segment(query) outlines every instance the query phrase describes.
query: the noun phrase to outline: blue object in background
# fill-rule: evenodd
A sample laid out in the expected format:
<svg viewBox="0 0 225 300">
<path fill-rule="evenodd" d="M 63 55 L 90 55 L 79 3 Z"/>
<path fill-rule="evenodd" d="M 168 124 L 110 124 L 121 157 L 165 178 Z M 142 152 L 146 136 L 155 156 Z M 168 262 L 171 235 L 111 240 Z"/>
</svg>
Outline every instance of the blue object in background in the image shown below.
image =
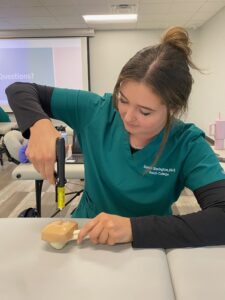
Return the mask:
<svg viewBox="0 0 225 300">
<path fill-rule="evenodd" d="M 27 148 L 28 144 L 24 144 L 26 145 L 23 145 L 20 147 L 18 152 L 19 160 L 21 163 L 29 163 L 29 161 L 25 153 L 25 152 Z"/>
</svg>

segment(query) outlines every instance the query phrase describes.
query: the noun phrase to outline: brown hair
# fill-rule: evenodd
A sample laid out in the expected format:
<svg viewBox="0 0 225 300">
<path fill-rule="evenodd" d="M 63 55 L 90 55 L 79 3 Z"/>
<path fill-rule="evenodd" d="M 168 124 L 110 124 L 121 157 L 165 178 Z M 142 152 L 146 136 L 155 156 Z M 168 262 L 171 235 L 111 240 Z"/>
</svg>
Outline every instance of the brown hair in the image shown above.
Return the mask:
<svg viewBox="0 0 225 300">
<path fill-rule="evenodd" d="M 138 52 L 125 64 L 120 73 L 114 89 L 113 96 L 114 105 L 117 109 L 119 91 L 122 83 L 127 80 L 133 80 L 144 84 L 152 88 L 157 95 L 161 98 L 162 102 L 166 105 L 168 112 L 167 122 L 165 128 L 163 139 L 160 146 L 153 163 L 155 165 L 159 158 L 167 141 L 171 124 L 174 117 L 182 113 L 187 109 L 189 96 L 192 88 L 193 80 L 189 67 L 200 71 L 191 60 L 191 54 L 192 52 L 190 46 L 191 44 L 188 33 L 183 27 L 171 27 L 162 34 L 161 43 L 154 46 L 147 47 Z"/>
</svg>

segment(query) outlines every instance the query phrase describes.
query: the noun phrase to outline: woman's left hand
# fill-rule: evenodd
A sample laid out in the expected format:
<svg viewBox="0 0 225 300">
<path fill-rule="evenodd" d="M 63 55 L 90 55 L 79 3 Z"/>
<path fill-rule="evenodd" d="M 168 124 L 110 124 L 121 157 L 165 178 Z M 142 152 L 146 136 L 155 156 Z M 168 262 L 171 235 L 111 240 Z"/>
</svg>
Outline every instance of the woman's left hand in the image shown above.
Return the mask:
<svg viewBox="0 0 225 300">
<path fill-rule="evenodd" d="M 80 231 L 77 242 L 80 244 L 84 238 L 84 237 L 88 235 L 91 241 L 95 244 L 104 244 L 113 245 L 119 243 L 126 243 L 132 241 L 132 236 L 131 223 L 129 218 L 109 214 L 105 213 L 101 213 L 86 224 L 83 227 Z"/>
</svg>

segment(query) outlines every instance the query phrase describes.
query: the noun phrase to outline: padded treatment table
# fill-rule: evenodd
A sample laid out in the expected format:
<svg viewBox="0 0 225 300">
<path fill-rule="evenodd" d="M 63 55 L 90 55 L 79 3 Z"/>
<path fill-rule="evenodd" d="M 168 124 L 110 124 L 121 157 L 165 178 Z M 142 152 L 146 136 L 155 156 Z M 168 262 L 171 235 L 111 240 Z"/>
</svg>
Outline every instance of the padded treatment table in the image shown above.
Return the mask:
<svg viewBox="0 0 225 300">
<path fill-rule="evenodd" d="M 40 174 L 36 170 L 33 166 L 32 164 L 28 163 L 26 164 L 20 164 L 14 169 L 12 173 L 12 177 L 13 179 L 26 180 L 43 180 L 43 179 Z M 82 164 L 65 164 L 65 174 L 67 179 L 84 179 L 84 165 Z"/>
<path fill-rule="evenodd" d="M 78 246 L 75 241 L 71 241 L 61 250 L 54 249 L 41 239 L 41 229 L 53 220 L 49 218 L 0 218 L 0 238 L 1 242 L 0 253 L 1 260 L 0 277 L 0 291 L 1 299 L 8 300 L 14 299 L 19 300 L 28 300 L 51 299 L 58 300 L 75 298 L 81 300 L 113 300 L 118 299 L 131 300 L 144 299 L 163 300 L 224 300 L 225 296 L 225 246 L 194 248 L 173 249 L 166 251 L 162 249 L 133 249 L 129 243 L 114 246 L 98 245 L 93 245 L 88 239 Z M 80 229 L 88 219 L 76 219 Z"/>
<path fill-rule="evenodd" d="M 18 128 L 17 123 L 13 122 L 0 122 L 0 137 L 5 135 L 8 132 L 13 129 L 17 129 Z"/>
<path fill-rule="evenodd" d="M 13 179 L 26 180 L 35 180 L 36 203 L 36 207 L 37 211 L 39 217 L 41 217 L 41 194 L 43 182 L 43 178 L 41 176 L 35 169 L 32 164 L 28 163 L 26 164 L 21 164 L 16 167 L 13 171 L 12 173 L 12 177 Z M 65 175 L 66 179 L 84 179 L 84 165 L 82 164 L 65 164 Z"/>
<path fill-rule="evenodd" d="M 1 259 L 0 278 L 0 291 L 1 299 L 8 300 L 29 300 L 52 299 L 57 300 L 68 299 L 91 300 L 114 300 L 118 299 L 131 300 L 147 300 L 151 299 L 158 300 L 175 300 L 172 284 L 165 251 L 161 249 L 143 249 L 133 250 L 130 244 L 117 245 L 113 246 L 99 245 L 93 245 L 90 241 L 86 240 L 83 244 L 79 246 L 73 240 L 61 250 L 55 250 L 45 242 L 41 240 L 41 229 L 53 219 L 33 218 L 0 219 L 0 236 L 1 240 L 0 255 Z M 78 221 L 81 227 L 85 220 L 78 219 Z"/>
<path fill-rule="evenodd" d="M 182 249 L 172 249 L 167 252 L 167 257 L 174 288 L 176 299 L 181 300 L 225 300 L 225 246 L 218 246 L 216 247 L 190 248 Z"/>
</svg>

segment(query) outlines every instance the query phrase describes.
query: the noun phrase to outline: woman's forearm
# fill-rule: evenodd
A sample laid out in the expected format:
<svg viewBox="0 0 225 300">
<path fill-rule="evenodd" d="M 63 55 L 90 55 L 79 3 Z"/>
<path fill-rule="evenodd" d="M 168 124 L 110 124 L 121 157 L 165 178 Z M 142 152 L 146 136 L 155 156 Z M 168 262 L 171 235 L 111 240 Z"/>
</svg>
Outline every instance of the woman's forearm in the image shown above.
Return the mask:
<svg viewBox="0 0 225 300">
<path fill-rule="evenodd" d="M 194 247 L 198 247 L 218 245 L 225 245 L 225 213 L 222 208 L 214 207 L 194 213 L 181 216 L 151 216 L 131 218 L 133 241 L 132 245 L 136 248 L 171 248 Z"/>
</svg>

